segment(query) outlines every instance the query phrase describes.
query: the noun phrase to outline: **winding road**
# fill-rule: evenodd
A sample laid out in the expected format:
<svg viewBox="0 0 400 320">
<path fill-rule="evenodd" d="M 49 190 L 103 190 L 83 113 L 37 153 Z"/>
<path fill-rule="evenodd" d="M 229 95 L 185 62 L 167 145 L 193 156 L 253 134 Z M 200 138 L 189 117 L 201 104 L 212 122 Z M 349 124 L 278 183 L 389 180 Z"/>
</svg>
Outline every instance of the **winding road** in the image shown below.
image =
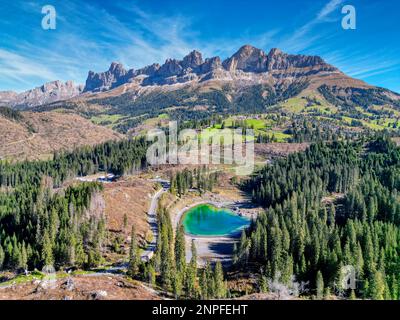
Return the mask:
<svg viewBox="0 0 400 320">
<path fill-rule="evenodd" d="M 142 252 L 141 257 L 141 261 L 149 261 L 152 257 L 156 249 L 158 236 L 158 232 L 157 211 L 158 201 L 162 194 L 163 194 L 169 190 L 169 181 L 160 179 L 151 180 L 159 183 L 163 186 L 160 190 L 156 192 L 152 199 L 148 213 L 148 221 L 153 235 L 152 240 L 148 245 L 146 249 Z"/>
</svg>

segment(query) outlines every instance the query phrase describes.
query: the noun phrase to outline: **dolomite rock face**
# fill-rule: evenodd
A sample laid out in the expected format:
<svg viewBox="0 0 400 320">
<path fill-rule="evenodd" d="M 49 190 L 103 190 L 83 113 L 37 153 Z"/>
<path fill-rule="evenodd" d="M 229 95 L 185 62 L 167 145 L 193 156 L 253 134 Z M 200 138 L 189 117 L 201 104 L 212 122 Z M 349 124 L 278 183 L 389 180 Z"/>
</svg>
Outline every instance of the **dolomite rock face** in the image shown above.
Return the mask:
<svg viewBox="0 0 400 320">
<path fill-rule="evenodd" d="M 321 58 L 317 56 L 293 55 L 287 54 L 276 48 L 271 49 L 269 53 L 249 45 L 244 45 L 230 57 L 222 61 L 218 56 L 204 59 L 199 51 L 194 50 L 180 60 L 176 59 L 167 59 L 163 65 L 155 63 L 137 70 L 127 69 L 120 63 L 112 62 L 108 70 L 104 72 L 89 71 L 85 85 L 76 85 L 71 81 L 64 82 L 58 81 L 50 82 L 38 87 L 19 94 L 11 91 L 0 92 L 0 106 L 7 106 L 19 109 L 25 109 L 62 100 L 66 100 L 87 92 L 95 93 L 111 90 L 122 85 L 132 83 L 140 87 L 182 84 L 193 82 L 201 82 L 214 79 L 228 81 L 264 81 L 267 77 L 281 80 L 297 78 L 317 74 L 341 73 L 338 69 L 328 64 Z"/>
<path fill-rule="evenodd" d="M 167 59 L 163 65 L 153 64 L 136 71 L 132 69 L 127 71 L 119 64 L 105 72 L 99 73 L 90 72 L 86 82 L 85 91 L 95 92 L 108 90 L 125 83 L 133 82 L 138 83 L 143 86 L 162 85 L 169 85 L 179 83 L 184 83 L 194 81 L 204 81 L 214 79 L 227 79 L 235 80 L 257 78 L 279 71 L 279 78 L 285 77 L 285 71 L 290 76 L 296 75 L 298 76 L 321 72 L 338 72 L 336 68 L 328 64 L 321 58 L 317 56 L 291 55 L 285 53 L 278 49 L 274 48 L 267 54 L 262 50 L 249 45 L 244 45 L 234 54 L 229 58 L 223 61 L 218 57 L 206 58 L 204 61 L 202 55 L 199 51 L 194 50 L 187 55 L 182 60 L 172 59 Z"/>
<path fill-rule="evenodd" d="M 93 91 L 91 92 L 103 91 L 111 89 L 120 85 L 127 82 L 127 79 L 134 76 L 134 72 L 130 70 L 128 76 L 128 70 L 127 72 L 121 63 L 113 62 L 110 66 L 108 71 L 99 73 L 96 73 L 92 71 L 89 71 L 84 91 Z"/>
<path fill-rule="evenodd" d="M 51 103 L 56 101 L 65 100 L 76 96 L 80 94 L 83 90 L 83 85 L 76 85 L 73 81 L 62 82 L 57 80 L 52 82 L 47 83 L 39 87 L 21 93 L 9 92 L 0 92 L 0 105 L 11 107 L 18 109 L 24 109 L 40 105 Z"/>
</svg>

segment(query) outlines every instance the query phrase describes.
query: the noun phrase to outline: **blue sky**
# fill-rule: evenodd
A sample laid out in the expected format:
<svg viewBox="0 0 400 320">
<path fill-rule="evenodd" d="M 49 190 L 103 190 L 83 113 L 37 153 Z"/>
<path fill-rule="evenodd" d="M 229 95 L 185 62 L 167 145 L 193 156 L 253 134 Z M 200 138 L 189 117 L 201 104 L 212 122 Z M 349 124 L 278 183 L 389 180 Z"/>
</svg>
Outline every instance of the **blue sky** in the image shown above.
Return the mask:
<svg viewBox="0 0 400 320">
<path fill-rule="evenodd" d="M 71 0 L 43 1 L 2 0 L 0 4 L 0 90 L 11 90 L 22 91 L 52 80 L 72 80 L 84 84 L 88 70 L 105 71 L 112 61 L 119 61 L 131 68 L 138 68 L 154 62 L 163 63 L 167 57 L 181 58 L 194 48 L 201 51 L 204 57 L 218 55 L 225 58 L 231 55 L 243 44 L 251 44 L 267 51 L 275 46 L 289 53 L 319 55 L 351 76 L 362 79 L 369 83 L 400 92 L 400 0 L 288 0 L 284 1 L 264 0 L 233 1 L 227 0 L 158 0 L 130 1 L 126 0 L 98 1 Z M 352 4 L 357 9 L 357 30 L 345 30 L 341 28 L 342 6 Z M 42 7 L 48 4 L 53 5 L 57 12 L 57 30 L 45 30 L 41 29 Z"/>
</svg>

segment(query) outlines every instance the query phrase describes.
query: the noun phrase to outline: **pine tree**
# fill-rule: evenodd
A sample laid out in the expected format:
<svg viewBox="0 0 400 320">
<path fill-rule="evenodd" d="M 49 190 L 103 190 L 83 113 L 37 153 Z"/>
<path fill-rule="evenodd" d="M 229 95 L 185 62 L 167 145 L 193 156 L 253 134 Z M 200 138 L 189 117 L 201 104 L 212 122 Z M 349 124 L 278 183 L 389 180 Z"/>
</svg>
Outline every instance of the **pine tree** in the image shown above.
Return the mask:
<svg viewBox="0 0 400 320">
<path fill-rule="evenodd" d="M 28 268 L 28 257 L 26 249 L 25 242 L 23 241 L 21 248 L 21 254 L 20 263 L 19 267 L 25 270 L 29 269 Z"/>
<path fill-rule="evenodd" d="M 3 249 L 0 243 L 0 270 L 4 269 L 3 268 L 3 266 L 5 258 L 5 254 Z"/>
<path fill-rule="evenodd" d="M 199 285 L 201 293 L 201 297 L 203 300 L 207 300 L 209 298 L 208 293 L 208 284 L 207 273 L 205 268 L 202 269 L 199 281 Z"/>
<path fill-rule="evenodd" d="M 364 252 L 364 258 L 365 274 L 368 275 L 375 273 L 376 267 L 374 255 L 374 250 L 370 232 L 368 228 L 366 231 L 365 249 Z"/>
<path fill-rule="evenodd" d="M 194 240 L 192 240 L 191 245 L 191 259 L 190 264 L 196 266 L 197 269 L 197 251 L 196 246 Z"/>
<path fill-rule="evenodd" d="M 136 234 L 134 225 L 132 225 L 131 232 L 131 239 L 129 253 L 129 274 L 133 277 L 137 275 L 139 262 L 139 254 L 136 239 Z"/>
<path fill-rule="evenodd" d="M 75 250 L 75 264 L 79 267 L 83 267 L 87 262 L 87 255 L 84 250 L 83 246 L 82 239 L 79 239 L 77 242 Z"/>
<path fill-rule="evenodd" d="M 174 274 L 175 266 L 173 258 L 174 248 L 174 239 L 172 226 L 170 218 L 168 211 L 164 208 L 159 208 L 158 213 L 158 217 L 159 231 L 157 244 L 156 257 L 154 262 L 156 267 L 160 273 L 160 279 L 163 286 L 166 290 L 172 290 L 174 283 Z"/>
<path fill-rule="evenodd" d="M 325 287 L 324 294 L 325 299 L 328 299 L 331 295 L 331 291 L 330 287 Z"/>
<path fill-rule="evenodd" d="M 127 230 L 126 229 L 128 225 L 128 217 L 126 213 L 125 213 L 123 217 L 123 230 Z"/>
<path fill-rule="evenodd" d="M 150 285 L 155 285 L 156 279 L 156 274 L 155 269 L 153 263 L 150 263 L 148 267 L 148 281 Z"/>
<path fill-rule="evenodd" d="M 42 255 L 41 255 L 43 263 L 45 267 L 49 266 L 53 266 L 54 260 L 53 253 L 52 244 L 49 237 L 47 230 L 46 230 L 44 234 L 42 250 Z"/>
<path fill-rule="evenodd" d="M 260 293 L 267 293 L 268 291 L 268 283 L 267 278 L 266 276 L 262 274 L 259 281 L 261 281 L 258 283 L 260 283 L 259 287 Z"/>
<path fill-rule="evenodd" d="M 239 256 L 238 256 L 239 254 L 238 249 L 236 241 L 233 245 L 232 261 L 235 266 L 237 264 L 239 260 Z"/>
<path fill-rule="evenodd" d="M 175 297 L 175 299 L 177 299 L 181 296 L 183 287 L 183 280 L 182 273 L 180 272 L 175 272 L 174 275 L 173 286 L 173 290 Z"/>
<path fill-rule="evenodd" d="M 324 290 L 324 283 L 322 273 L 319 271 L 318 270 L 316 277 L 316 295 L 317 299 L 321 300 L 323 298 Z"/>
<path fill-rule="evenodd" d="M 374 300 L 384 300 L 385 286 L 385 281 L 382 272 L 378 271 L 375 271 L 372 276 L 370 287 L 369 292 L 370 290 L 370 297 Z"/>
<path fill-rule="evenodd" d="M 204 269 L 206 274 L 208 294 L 209 298 L 214 298 L 215 296 L 216 288 L 215 284 L 215 280 L 212 268 L 210 263 L 208 262 L 207 262 Z"/>
<path fill-rule="evenodd" d="M 220 299 L 225 297 L 226 295 L 226 291 L 224 279 L 224 276 L 221 262 L 219 261 L 217 261 L 215 265 L 214 273 L 215 291 L 215 297 Z"/>
<path fill-rule="evenodd" d="M 387 281 L 386 279 L 384 282 L 384 300 L 392 300 L 391 291 Z"/>
<path fill-rule="evenodd" d="M 182 273 L 184 274 L 186 267 L 186 258 L 185 241 L 184 228 L 182 224 L 181 224 L 178 229 L 176 233 L 175 242 L 175 253 L 176 269 L 178 273 Z"/>
<path fill-rule="evenodd" d="M 393 300 L 399 300 L 399 288 L 395 273 L 394 275 L 393 273 L 391 279 L 390 284 L 391 295 Z M 0 265 L 1 267 L 1 262 Z"/>
<path fill-rule="evenodd" d="M 370 287 L 368 279 L 365 279 L 364 282 L 362 290 L 362 297 L 363 299 L 367 299 L 370 298 Z"/>
<path fill-rule="evenodd" d="M 188 297 L 193 298 L 196 296 L 196 288 L 197 268 L 197 252 L 194 240 L 192 240 L 191 249 L 191 256 L 192 254 L 191 260 L 189 266 L 186 270 L 186 278 L 185 276 L 186 281 L 186 285 L 187 293 Z"/>
<path fill-rule="evenodd" d="M 248 239 L 247 238 L 245 231 L 243 230 L 241 234 L 241 237 L 239 242 L 238 253 L 238 259 L 243 266 L 246 265 L 248 260 L 249 254 L 250 240 Z"/>
</svg>

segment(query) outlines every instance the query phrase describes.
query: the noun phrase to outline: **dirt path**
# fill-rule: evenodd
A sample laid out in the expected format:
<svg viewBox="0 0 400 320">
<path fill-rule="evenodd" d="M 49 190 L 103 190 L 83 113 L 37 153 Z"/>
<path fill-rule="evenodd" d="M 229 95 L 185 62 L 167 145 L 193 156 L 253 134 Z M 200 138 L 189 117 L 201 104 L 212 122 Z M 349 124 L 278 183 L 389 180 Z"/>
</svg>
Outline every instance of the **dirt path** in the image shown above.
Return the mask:
<svg viewBox="0 0 400 320">
<path fill-rule="evenodd" d="M 25 139 L 23 139 L 16 141 L 10 143 L 6 145 L 6 147 L 17 144 L 24 142 L 30 141 L 34 139 L 35 138 L 37 134 L 36 133 L 32 133 L 32 135 Z"/>
</svg>

